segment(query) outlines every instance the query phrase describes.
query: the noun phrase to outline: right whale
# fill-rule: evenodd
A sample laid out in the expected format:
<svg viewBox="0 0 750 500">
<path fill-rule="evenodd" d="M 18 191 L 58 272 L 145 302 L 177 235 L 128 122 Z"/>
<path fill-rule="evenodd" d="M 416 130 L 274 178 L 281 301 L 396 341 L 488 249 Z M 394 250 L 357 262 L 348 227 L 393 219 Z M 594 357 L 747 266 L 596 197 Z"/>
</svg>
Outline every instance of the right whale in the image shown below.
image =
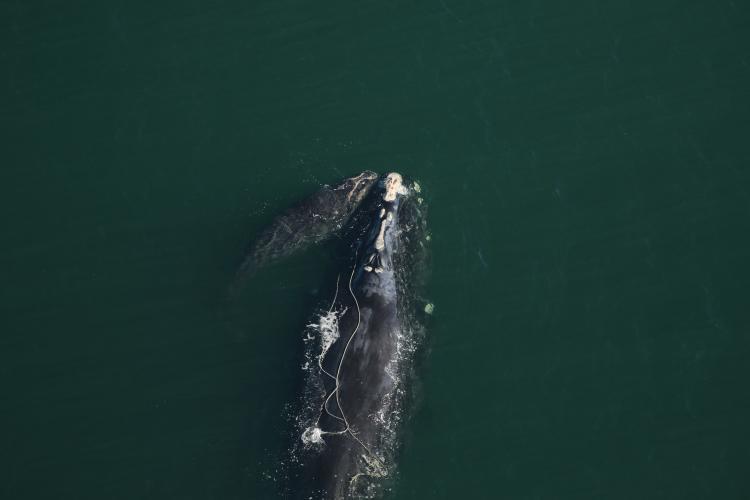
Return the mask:
<svg viewBox="0 0 750 500">
<path fill-rule="evenodd" d="M 298 428 L 302 435 L 294 454 L 300 468 L 296 483 L 289 492 L 292 498 L 319 499 L 374 498 L 381 495 L 394 471 L 400 425 L 404 417 L 404 394 L 408 393 L 414 353 L 422 329 L 414 315 L 416 266 L 425 247 L 423 209 L 414 187 L 407 187 L 400 174 L 390 173 L 372 190 L 370 202 L 361 207 L 369 216 L 366 228 L 362 228 L 361 239 L 352 246 L 354 257 L 351 269 L 340 275 L 333 304 L 314 327 L 321 336 L 319 345 L 309 351 L 308 362 L 307 411 L 298 417 Z"/>
<path fill-rule="evenodd" d="M 274 218 L 271 224 L 260 232 L 236 273 L 230 288 L 230 296 L 235 296 L 245 282 L 259 269 L 280 261 L 313 245 L 319 243 L 343 228 L 366 197 L 378 178 L 376 172 L 364 171 L 358 175 L 344 180 L 336 187 L 325 186 L 313 195 Z"/>
</svg>

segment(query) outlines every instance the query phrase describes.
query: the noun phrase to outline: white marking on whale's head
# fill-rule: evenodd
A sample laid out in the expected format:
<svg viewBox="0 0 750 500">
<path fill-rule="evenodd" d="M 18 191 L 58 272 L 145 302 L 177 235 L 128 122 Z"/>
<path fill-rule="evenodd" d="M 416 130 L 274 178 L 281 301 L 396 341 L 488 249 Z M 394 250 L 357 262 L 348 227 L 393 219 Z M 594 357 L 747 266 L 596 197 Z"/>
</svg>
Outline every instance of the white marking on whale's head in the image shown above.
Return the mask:
<svg viewBox="0 0 750 500">
<path fill-rule="evenodd" d="M 399 194 L 403 195 L 408 194 L 408 189 L 404 185 L 402 176 L 396 172 L 387 174 L 384 183 L 385 191 L 383 199 L 388 202 L 394 201 Z"/>
<path fill-rule="evenodd" d="M 390 218 L 381 219 L 379 231 L 374 243 L 375 249 L 379 252 L 383 251 L 385 247 L 385 231 L 392 219 L 392 217 L 390 211 L 387 215 L 391 216 Z"/>
</svg>

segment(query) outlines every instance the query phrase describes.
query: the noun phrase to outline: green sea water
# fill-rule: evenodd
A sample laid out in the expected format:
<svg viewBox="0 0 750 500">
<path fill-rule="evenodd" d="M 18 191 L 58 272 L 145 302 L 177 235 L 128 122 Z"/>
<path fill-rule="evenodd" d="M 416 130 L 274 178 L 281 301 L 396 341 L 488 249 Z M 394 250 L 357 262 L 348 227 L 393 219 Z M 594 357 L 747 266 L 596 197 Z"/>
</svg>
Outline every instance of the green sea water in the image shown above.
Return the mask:
<svg viewBox="0 0 750 500">
<path fill-rule="evenodd" d="M 279 462 L 289 445 L 289 411 L 300 389 L 303 327 L 331 290 L 337 266 L 326 245 L 256 275 L 237 304 L 226 303 L 226 288 L 251 239 L 274 215 L 321 186 L 364 170 L 397 171 L 419 180 L 430 209 L 432 273 L 426 295 L 435 306 L 419 371 L 418 401 L 406 426 L 394 499 L 743 499 L 750 495 L 750 367 L 750 269 L 750 11 L 738 1 L 381 1 L 187 1 L 154 2 L 0 1 L 0 217 L 0 499 L 272 499 L 283 476 Z"/>
</svg>

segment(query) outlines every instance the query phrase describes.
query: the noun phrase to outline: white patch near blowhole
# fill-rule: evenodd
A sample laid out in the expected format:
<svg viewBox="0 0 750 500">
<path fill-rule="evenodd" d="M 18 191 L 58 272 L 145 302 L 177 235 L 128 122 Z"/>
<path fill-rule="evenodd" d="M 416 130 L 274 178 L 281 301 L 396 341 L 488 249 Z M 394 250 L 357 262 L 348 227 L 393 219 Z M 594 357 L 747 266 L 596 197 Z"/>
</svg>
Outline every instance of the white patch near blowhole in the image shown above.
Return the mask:
<svg viewBox="0 0 750 500">
<path fill-rule="evenodd" d="M 403 179 L 401 175 L 397 173 L 389 173 L 384 181 L 385 191 L 383 198 L 386 202 L 394 201 L 399 194 L 403 195 L 408 194 L 408 190 L 403 184 Z"/>
<path fill-rule="evenodd" d="M 388 218 L 381 220 L 379 232 L 374 243 L 376 250 L 381 251 L 385 248 L 385 243 L 384 239 L 385 231 L 390 222 L 392 218 Z M 391 215 L 389 211 L 388 215 Z"/>
</svg>

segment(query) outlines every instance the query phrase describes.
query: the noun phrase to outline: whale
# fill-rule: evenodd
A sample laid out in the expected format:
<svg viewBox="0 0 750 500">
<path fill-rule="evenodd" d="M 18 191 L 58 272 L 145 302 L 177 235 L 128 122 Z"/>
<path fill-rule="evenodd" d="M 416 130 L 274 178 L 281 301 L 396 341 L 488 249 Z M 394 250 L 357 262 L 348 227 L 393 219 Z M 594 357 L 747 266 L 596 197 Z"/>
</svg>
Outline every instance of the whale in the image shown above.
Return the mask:
<svg viewBox="0 0 750 500">
<path fill-rule="evenodd" d="M 312 326 L 321 337 L 308 368 L 307 400 L 310 404 L 307 413 L 299 418 L 298 429 L 300 433 L 296 456 L 300 471 L 295 484 L 287 493 L 290 498 L 318 499 L 375 498 L 381 495 L 395 471 L 398 437 L 404 414 L 403 397 L 411 368 L 408 354 L 417 325 L 410 310 L 413 306 L 412 287 L 414 266 L 408 264 L 419 260 L 418 252 L 423 248 L 423 215 L 418 207 L 415 186 L 408 186 L 399 173 L 389 173 L 381 178 L 360 210 L 364 213 L 357 239 L 348 249 L 353 253 L 349 267 L 339 274 L 333 299 L 329 307 Z"/>
<path fill-rule="evenodd" d="M 260 269 L 277 263 L 316 244 L 320 243 L 343 228 L 367 196 L 371 188 L 377 183 L 379 176 L 374 172 L 367 170 L 355 176 L 346 179 L 336 186 L 325 186 L 308 198 L 296 204 L 274 219 L 254 240 L 236 272 L 229 290 L 231 297 L 239 292 L 246 281 Z"/>
</svg>

